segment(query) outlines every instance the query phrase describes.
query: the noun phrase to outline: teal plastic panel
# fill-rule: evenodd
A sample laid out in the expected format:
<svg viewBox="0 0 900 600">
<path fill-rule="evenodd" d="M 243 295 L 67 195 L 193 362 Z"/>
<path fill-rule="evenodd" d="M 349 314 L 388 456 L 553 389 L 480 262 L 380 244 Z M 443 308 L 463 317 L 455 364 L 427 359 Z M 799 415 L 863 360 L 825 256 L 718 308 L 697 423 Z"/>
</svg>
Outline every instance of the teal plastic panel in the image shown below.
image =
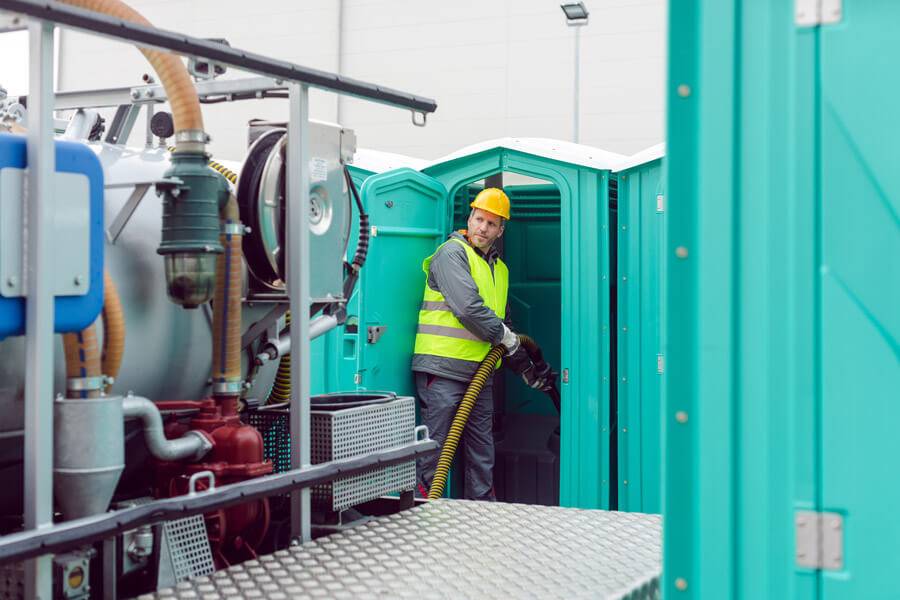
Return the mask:
<svg viewBox="0 0 900 600">
<path fill-rule="evenodd" d="M 442 184 L 432 178 L 410 169 L 403 168 L 369 177 L 362 186 L 361 192 L 370 220 L 372 234 L 368 256 L 360 286 L 360 312 L 355 350 L 359 356 L 357 381 L 360 389 L 392 391 L 404 395 L 414 395 L 413 377 L 410 368 L 418 316 L 425 280 L 422 263 L 444 239 L 448 225 L 448 194 Z M 369 328 L 386 327 L 377 342 L 368 343 Z"/>
<path fill-rule="evenodd" d="M 842 24 L 820 28 L 821 122 L 821 194 L 818 212 L 820 253 L 818 313 L 821 409 L 821 507 L 844 515 L 844 570 L 822 572 L 822 599 L 889 598 L 900 594 L 896 578 L 900 565 L 900 518 L 894 512 L 900 504 L 900 480 L 891 467 L 900 455 L 900 237 L 900 124 L 897 26 L 900 21 L 900 3 L 888 1 L 844 0 Z"/>
<path fill-rule="evenodd" d="M 665 203 L 662 184 L 662 159 L 618 173 L 617 199 L 618 213 L 617 356 L 618 509 L 655 514 L 661 512 L 661 395 L 664 359 L 662 355 L 662 308 L 661 297 L 663 286 L 664 211 L 657 208 Z"/>
<path fill-rule="evenodd" d="M 609 247 L 605 241 L 608 227 L 608 173 L 504 148 L 495 148 L 428 167 L 424 172 L 440 181 L 453 198 L 463 186 L 500 172 L 513 172 L 545 180 L 553 184 L 560 192 L 560 261 L 561 367 L 568 375 L 568 381 L 561 384 L 562 407 L 560 473 L 560 505 L 588 508 L 607 508 L 609 504 L 609 300 L 608 283 Z M 448 206 L 448 223 L 452 218 L 452 206 Z"/>
<path fill-rule="evenodd" d="M 794 566 L 794 511 L 817 508 L 817 304 L 817 87 L 817 30 L 794 25 L 794 3 L 781 0 L 675 0 L 670 5 L 668 105 L 665 370 L 663 515 L 665 524 L 663 589 L 666 598 L 816 598 L 819 574 Z"/>
</svg>

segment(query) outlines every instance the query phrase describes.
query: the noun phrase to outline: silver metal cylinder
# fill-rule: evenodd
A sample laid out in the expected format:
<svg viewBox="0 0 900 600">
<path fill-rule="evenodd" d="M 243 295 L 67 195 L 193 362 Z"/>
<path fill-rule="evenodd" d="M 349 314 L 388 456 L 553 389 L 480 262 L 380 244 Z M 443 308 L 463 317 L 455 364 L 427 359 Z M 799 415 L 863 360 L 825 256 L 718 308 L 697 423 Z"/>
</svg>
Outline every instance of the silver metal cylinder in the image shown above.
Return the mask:
<svg viewBox="0 0 900 600">
<path fill-rule="evenodd" d="M 124 466 L 124 429 L 121 396 L 86 399 L 57 399 L 54 404 L 54 490 L 57 501 L 67 519 L 79 518 L 105 512 L 112 497 Z"/>
<path fill-rule="evenodd" d="M 122 408 L 125 418 L 141 418 L 143 425 L 144 439 L 151 455 L 160 460 L 167 461 L 175 461 L 185 459 L 198 460 L 213 448 L 212 442 L 204 435 L 198 431 L 190 431 L 180 438 L 176 439 L 166 439 L 162 419 L 158 408 L 153 402 L 146 398 L 129 395 L 122 400 Z"/>
</svg>

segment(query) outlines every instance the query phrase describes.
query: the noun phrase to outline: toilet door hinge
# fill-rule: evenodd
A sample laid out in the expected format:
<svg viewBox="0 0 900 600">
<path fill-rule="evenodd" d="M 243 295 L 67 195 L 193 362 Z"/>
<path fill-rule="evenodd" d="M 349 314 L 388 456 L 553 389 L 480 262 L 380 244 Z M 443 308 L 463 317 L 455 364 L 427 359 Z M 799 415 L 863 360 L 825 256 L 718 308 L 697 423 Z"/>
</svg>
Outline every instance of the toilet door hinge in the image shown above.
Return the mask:
<svg viewBox="0 0 900 600">
<path fill-rule="evenodd" d="M 795 514 L 795 562 L 798 567 L 820 570 L 842 570 L 844 562 L 844 519 L 843 514 L 832 512 L 798 511 Z"/>
<path fill-rule="evenodd" d="M 795 0 L 795 24 L 800 27 L 812 27 L 840 23 L 843 15 L 842 6 L 842 0 Z"/>
</svg>

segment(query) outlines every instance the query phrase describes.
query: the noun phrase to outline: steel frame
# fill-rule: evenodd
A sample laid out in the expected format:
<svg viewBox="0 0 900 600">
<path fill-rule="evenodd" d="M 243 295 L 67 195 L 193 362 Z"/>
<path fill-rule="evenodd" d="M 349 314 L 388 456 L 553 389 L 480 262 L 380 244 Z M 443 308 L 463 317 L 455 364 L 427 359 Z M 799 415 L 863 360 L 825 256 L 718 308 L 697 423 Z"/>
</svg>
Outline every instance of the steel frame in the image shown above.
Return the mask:
<svg viewBox="0 0 900 600">
<path fill-rule="evenodd" d="M 346 464 L 310 465 L 310 441 L 309 286 L 310 272 L 308 210 L 296 209 L 308 205 L 309 87 L 316 87 L 414 111 L 413 123 L 424 124 L 424 116 L 437 108 L 434 100 L 269 58 L 178 33 L 134 24 L 49 0 L 0 0 L 0 8 L 30 17 L 28 168 L 28 199 L 24 227 L 28 240 L 24 258 L 27 296 L 25 410 L 25 532 L 0 538 L 0 549 L 19 549 L 0 556 L 0 560 L 31 556 L 26 565 L 26 597 L 51 598 L 51 557 L 49 553 L 64 547 L 53 541 L 99 539 L 115 535 L 126 518 L 123 510 L 92 518 L 107 525 L 100 535 L 64 538 L 64 532 L 78 529 L 82 522 L 53 525 L 53 293 L 50 264 L 54 248 L 50 233 L 50 179 L 55 169 L 53 109 L 103 106 L 104 98 L 115 98 L 117 106 L 138 100 L 162 100 L 158 86 L 148 86 L 136 94 L 128 87 L 128 101 L 121 102 L 120 90 L 54 96 L 53 83 L 54 28 L 57 24 L 202 59 L 210 60 L 277 79 L 250 81 L 246 85 L 287 85 L 290 103 L 288 155 L 297 157 L 288 164 L 288 229 L 290 256 L 297 258 L 288 261 L 288 290 L 295 325 L 292 329 L 292 349 L 306 360 L 292 360 L 291 381 L 297 395 L 290 419 L 292 439 L 299 440 L 297 451 L 292 453 L 292 471 L 278 476 L 236 484 L 200 495 L 157 501 L 140 507 L 146 523 L 162 520 L 177 506 L 181 514 L 190 509 L 196 513 L 266 495 L 298 489 L 292 496 L 291 531 L 297 541 L 310 540 L 309 486 L 324 478 L 332 479 L 348 471 Z M 435 442 L 415 442 L 407 446 L 375 456 L 352 460 L 354 470 L 377 463 L 389 454 L 398 460 L 437 449 Z M 233 82 L 197 82 L 207 96 L 218 93 Z"/>
</svg>

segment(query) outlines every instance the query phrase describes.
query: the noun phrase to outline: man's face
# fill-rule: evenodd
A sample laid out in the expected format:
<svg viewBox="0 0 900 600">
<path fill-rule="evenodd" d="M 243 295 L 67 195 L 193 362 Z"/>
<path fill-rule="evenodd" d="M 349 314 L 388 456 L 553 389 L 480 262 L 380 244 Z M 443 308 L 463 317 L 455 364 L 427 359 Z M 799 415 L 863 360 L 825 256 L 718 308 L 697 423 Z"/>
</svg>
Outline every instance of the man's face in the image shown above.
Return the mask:
<svg viewBox="0 0 900 600">
<path fill-rule="evenodd" d="M 468 221 L 468 236 L 471 243 L 476 247 L 483 252 L 489 250 L 495 240 L 502 236 L 504 229 L 503 221 L 501 217 L 490 212 L 476 208 L 471 211 Z"/>
</svg>

